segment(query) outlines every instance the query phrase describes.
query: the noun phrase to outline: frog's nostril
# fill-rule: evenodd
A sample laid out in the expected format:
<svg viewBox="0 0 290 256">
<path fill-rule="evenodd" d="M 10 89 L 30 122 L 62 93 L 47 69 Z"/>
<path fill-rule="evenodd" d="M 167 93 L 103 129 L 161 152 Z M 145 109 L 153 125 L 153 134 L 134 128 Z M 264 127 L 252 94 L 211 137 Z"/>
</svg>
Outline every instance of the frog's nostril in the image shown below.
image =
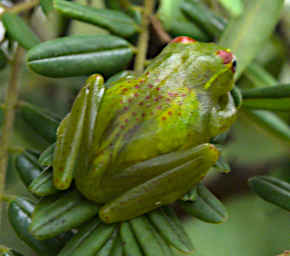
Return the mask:
<svg viewBox="0 0 290 256">
<path fill-rule="evenodd" d="M 184 43 L 184 44 L 188 43 L 192 43 L 196 42 L 196 40 L 186 36 L 179 36 L 181 37 L 177 37 L 170 42 L 177 43 Z"/>
<path fill-rule="evenodd" d="M 234 58 L 233 54 L 229 51 L 223 50 L 219 50 L 215 53 L 222 58 L 224 64 L 226 64 L 231 63 Z"/>
</svg>

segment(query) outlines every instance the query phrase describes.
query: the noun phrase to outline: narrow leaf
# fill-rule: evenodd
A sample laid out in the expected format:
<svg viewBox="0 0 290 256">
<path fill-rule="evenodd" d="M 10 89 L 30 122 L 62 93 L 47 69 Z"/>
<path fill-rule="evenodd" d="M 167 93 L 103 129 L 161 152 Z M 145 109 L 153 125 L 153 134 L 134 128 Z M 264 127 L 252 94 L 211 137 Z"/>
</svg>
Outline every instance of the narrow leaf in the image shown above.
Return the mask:
<svg viewBox="0 0 290 256">
<path fill-rule="evenodd" d="M 28 52 L 27 57 L 28 66 L 35 72 L 45 76 L 54 77 L 64 77 L 86 75 L 94 73 L 101 73 L 107 76 L 111 75 L 125 68 L 133 57 L 133 50 L 126 40 L 110 35 L 82 35 L 78 36 L 65 37 L 45 42 L 35 47 Z"/>
<path fill-rule="evenodd" d="M 31 222 L 31 215 L 34 209 L 34 204 L 26 199 L 21 198 L 17 198 L 17 199 L 10 202 L 8 210 L 9 221 L 15 231 L 20 239 L 22 240 L 40 255 L 47 256 L 55 256 L 63 245 L 64 241 L 59 239 L 60 238 L 55 238 L 47 240 L 39 241 L 33 237 L 29 230 L 29 226 Z"/>
<path fill-rule="evenodd" d="M 41 174 L 42 170 L 42 168 L 38 162 L 37 157 L 28 150 L 27 150 L 22 153 L 16 156 L 15 161 L 15 166 L 18 173 L 23 183 L 27 186 L 29 186 L 32 181 Z"/>
<path fill-rule="evenodd" d="M 236 76 L 238 78 L 255 57 L 262 47 L 264 42 L 271 34 L 280 17 L 280 15 L 284 2 L 283 0 L 278 0 L 274 1 L 270 0 L 255 0 L 251 1 L 247 1 L 245 7 L 243 14 L 237 18 L 233 18 L 229 23 L 219 42 L 221 46 L 230 48 L 237 58 L 238 62 Z"/>
<path fill-rule="evenodd" d="M 185 252 L 191 252 L 193 249 L 193 245 L 192 245 L 190 240 L 184 230 L 182 225 L 178 219 L 179 222 L 178 225 L 172 220 L 170 216 L 169 217 L 163 209 L 164 208 L 160 208 L 156 210 L 149 213 L 148 216 L 150 220 L 159 232 L 160 234 L 164 239 L 178 250 Z"/>
<path fill-rule="evenodd" d="M 254 122 L 254 124 L 258 126 L 259 128 L 263 128 L 264 131 L 271 135 L 272 135 L 280 140 L 283 144 L 290 145 L 290 129 L 288 125 L 279 117 L 273 113 L 266 111 L 260 110 L 256 110 L 254 111 L 250 110 L 248 111 L 244 111 L 243 110 L 242 115 L 248 119 Z"/>
<path fill-rule="evenodd" d="M 90 219 L 97 214 L 99 207 L 94 203 L 92 203 L 83 198 L 76 190 L 65 193 L 61 196 L 56 198 L 52 197 L 52 198 L 43 199 L 37 206 L 34 212 L 33 211 L 32 222 L 30 228 L 31 233 L 38 239 L 43 239 L 50 238 L 79 226 L 81 224 Z"/>
<path fill-rule="evenodd" d="M 247 108 L 254 109 L 276 110 L 277 111 L 290 111 L 290 84 L 286 85 L 281 85 L 268 87 L 245 90 L 242 92 L 243 94 L 244 101 L 243 106 Z"/>
<path fill-rule="evenodd" d="M 215 223 L 221 223 L 226 221 L 228 217 L 227 211 L 223 205 L 205 186 L 201 184 L 200 184 L 198 185 L 197 186 L 197 190 L 198 196 L 195 201 L 191 202 L 187 201 L 188 202 L 179 201 L 180 206 L 189 214 L 202 220 L 206 222 Z"/>
<path fill-rule="evenodd" d="M 56 118 L 46 111 L 43 110 L 34 105 L 25 102 L 21 102 L 18 107 L 18 111 L 20 115 L 27 124 L 29 126 L 37 133 L 47 141 L 47 142 L 52 143 L 56 141 L 56 131 L 59 123 L 59 119 Z"/>
<path fill-rule="evenodd" d="M 52 166 L 53 158 L 53 156 L 56 144 L 54 143 L 52 144 L 42 152 L 38 160 L 41 165 L 44 166 Z"/>
<path fill-rule="evenodd" d="M 22 19 L 16 14 L 5 12 L 2 16 L 2 21 L 10 37 L 12 38 L 20 44 L 23 48 L 28 49 L 29 49 L 36 45 L 40 43 L 39 39 L 35 34 Z"/>
<path fill-rule="evenodd" d="M 274 204 L 288 211 L 290 211 L 290 183 L 271 176 L 257 176 L 250 179 L 249 182 L 250 187 L 261 197 L 265 200 Z"/>
<path fill-rule="evenodd" d="M 69 241 L 58 255 L 59 256 L 93 256 L 97 255 L 97 253 L 111 236 L 115 229 L 115 225 L 107 225 L 100 223 L 99 219 L 96 218 L 81 227 L 78 233 Z"/>
<path fill-rule="evenodd" d="M 124 245 L 124 251 L 126 255 L 143 256 L 143 254 L 140 248 L 135 236 L 129 223 L 127 222 L 122 222 L 121 226 L 120 231 L 121 238 Z"/>
<path fill-rule="evenodd" d="M 219 0 L 219 1 L 224 7 L 225 8 L 230 12 L 232 16 L 238 16 L 243 13 L 244 8 L 244 4 L 242 0 Z"/>
<path fill-rule="evenodd" d="M 53 184 L 52 169 L 51 167 L 47 167 L 42 171 L 40 175 L 35 178 L 29 186 L 29 190 L 35 195 L 40 197 L 45 196 L 56 194 L 58 192 L 59 192 L 54 186 Z"/>
<path fill-rule="evenodd" d="M 53 0 L 40 0 L 40 5 L 44 13 L 47 15 L 53 11 Z"/>
<path fill-rule="evenodd" d="M 119 36 L 127 38 L 132 36 L 137 33 L 138 28 L 133 19 L 128 16 L 122 12 L 114 10 L 104 9 L 98 9 L 88 6 L 81 5 L 76 3 L 62 0 L 54 0 L 54 5 L 55 9 L 65 15 L 73 18 L 79 20 L 93 24 L 104 28 Z"/>
</svg>

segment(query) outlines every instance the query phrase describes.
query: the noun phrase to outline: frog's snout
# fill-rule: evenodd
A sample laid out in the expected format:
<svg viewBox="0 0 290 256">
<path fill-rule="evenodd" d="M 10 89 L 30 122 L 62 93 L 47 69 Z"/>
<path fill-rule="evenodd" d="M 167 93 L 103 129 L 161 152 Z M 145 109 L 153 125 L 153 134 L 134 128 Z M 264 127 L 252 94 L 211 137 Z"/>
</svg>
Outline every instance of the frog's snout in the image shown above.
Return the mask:
<svg viewBox="0 0 290 256">
<path fill-rule="evenodd" d="M 236 70 L 237 63 L 236 58 L 229 50 L 219 50 L 215 53 L 223 60 L 223 64 L 230 64 L 231 62 L 231 68 L 233 72 L 233 74 Z"/>
</svg>

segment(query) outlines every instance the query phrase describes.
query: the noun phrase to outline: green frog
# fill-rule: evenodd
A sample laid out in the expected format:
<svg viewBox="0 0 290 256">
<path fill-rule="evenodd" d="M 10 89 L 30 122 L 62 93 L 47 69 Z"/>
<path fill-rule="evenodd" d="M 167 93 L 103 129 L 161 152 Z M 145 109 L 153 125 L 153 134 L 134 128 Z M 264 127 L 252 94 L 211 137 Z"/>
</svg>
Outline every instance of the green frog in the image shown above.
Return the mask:
<svg viewBox="0 0 290 256">
<path fill-rule="evenodd" d="M 101 75 L 92 75 L 77 97 L 71 111 L 64 119 L 58 129 L 56 149 L 54 156 L 54 184 L 59 189 L 68 189 L 73 179 L 77 188 L 87 199 L 103 205 L 99 212 L 100 218 L 107 223 L 123 221 L 143 214 L 163 205 L 170 204 L 181 197 L 201 180 L 218 159 L 219 153 L 215 146 L 209 143 L 210 139 L 226 131 L 233 123 L 237 115 L 237 110 L 230 92 L 233 87 L 236 61 L 232 53 L 214 43 L 202 43 L 187 37 L 178 37 L 169 43 L 156 58 L 152 61 L 143 74 L 123 77 L 109 86 L 105 86 Z"/>
</svg>

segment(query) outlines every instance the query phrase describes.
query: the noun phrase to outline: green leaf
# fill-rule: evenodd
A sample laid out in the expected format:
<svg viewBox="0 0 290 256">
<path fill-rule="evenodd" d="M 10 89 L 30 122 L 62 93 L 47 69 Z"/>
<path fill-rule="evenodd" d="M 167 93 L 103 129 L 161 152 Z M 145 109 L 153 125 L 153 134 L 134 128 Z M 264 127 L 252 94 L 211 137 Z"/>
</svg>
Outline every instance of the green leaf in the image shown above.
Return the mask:
<svg viewBox="0 0 290 256">
<path fill-rule="evenodd" d="M 244 100 L 243 107 L 244 107 L 252 109 L 260 109 L 280 111 L 290 111 L 290 84 L 286 85 L 281 85 L 268 87 L 245 90 L 243 92 L 242 91 Z"/>
<path fill-rule="evenodd" d="M 232 16 L 238 16 L 243 13 L 244 8 L 244 4 L 242 0 L 219 0 L 219 1 L 224 7 L 225 8 L 230 12 Z"/>
<path fill-rule="evenodd" d="M 154 227 L 145 216 L 141 216 L 134 218 L 129 221 L 136 238 L 142 249 L 145 255 L 146 256 L 156 255 L 161 256 L 169 256 L 173 254 L 167 244 L 165 247 L 164 246 L 163 242 L 160 242 L 159 235 L 155 228 Z"/>
<path fill-rule="evenodd" d="M 23 183 L 27 186 L 29 186 L 31 182 L 41 174 L 42 170 L 42 168 L 38 161 L 38 158 L 33 153 L 28 150 L 27 150 L 16 156 L 15 161 L 15 166 L 18 173 Z"/>
<path fill-rule="evenodd" d="M 137 33 L 138 27 L 134 20 L 122 12 L 114 10 L 104 9 L 98 9 L 88 6 L 81 5 L 76 3 L 62 0 L 54 0 L 53 2 L 55 9 L 62 13 L 62 14 L 73 18 L 82 21 L 99 26 L 106 29 L 115 34 L 126 38 L 130 37 Z"/>
<path fill-rule="evenodd" d="M 290 211 L 290 183 L 271 176 L 257 176 L 250 179 L 249 180 L 249 184 L 252 189 L 261 197 L 265 200 L 274 204 L 288 211 Z"/>
<path fill-rule="evenodd" d="M 130 70 L 123 70 L 125 71 L 121 71 L 115 74 L 108 79 L 105 84 L 106 87 L 109 88 L 114 85 L 114 83 L 121 79 L 126 79 L 134 77 L 134 71 Z"/>
<path fill-rule="evenodd" d="M 54 8 L 53 7 L 53 0 L 40 0 L 40 5 L 44 13 L 47 15 L 52 12 Z"/>
<path fill-rule="evenodd" d="M 32 222 L 30 226 L 30 230 L 33 236 L 39 239 L 45 239 L 57 236 L 57 235 L 70 230 L 74 228 L 87 221 L 97 214 L 99 207 L 96 203 L 92 203 L 85 199 L 75 190 L 62 194 L 61 196 L 45 198 L 41 202 L 37 204 L 36 208 L 33 213 L 32 218 Z"/>
<path fill-rule="evenodd" d="M 283 0 L 253 0 L 246 2 L 245 9 L 242 15 L 237 18 L 233 18 L 229 23 L 227 27 L 219 41 L 220 45 L 230 48 L 237 58 L 238 63 L 237 67 L 236 78 L 238 78 L 255 57 L 262 47 L 264 42 L 271 34 L 280 17 L 280 15 L 284 2 Z"/>
<path fill-rule="evenodd" d="M 219 158 L 213 167 L 220 172 L 225 173 L 229 173 L 231 170 L 230 165 L 226 162 L 222 156 L 221 154 Z"/>
<path fill-rule="evenodd" d="M 23 255 L 16 251 L 12 249 L 5 247 L 1 245 L 0 246 L 0 256 L 23 256 Z"/>
<path fill-rule="evenodd" d="M 200 184 L 198 185 L 197 186 L 197 192 L 198 196 L 195 201 L 191 202 L 187 201 L 188 202 L 179 201 L 180 206 L 189 214 L 202 220 L 206 222 L 213 223 L 221 223 L 226 221 L 228 217 L 227 211 L 223 205 L 205 186 L 201 184 Z"/>
<path fill-rule="evenodd" d="M 39 241 L 33 237 L 29 230 L 29 226 L 31 222 L 31 215 L 34 210 L 34 205 L 32 202 L 22 198 L 18 198 L 10 202 L 8 210 L 9 221 L 15 231 L 20 239 L 22 240 L 33 249 L 40 255 L 47 256 L 55 256 L 62 247 L 65 241 L 61 239 L 57 238 Z"/>
<path fill-rule="evenodd" d="M 122 222 L 120 229 L 120 233 L 122 241 L 124 245 L 124 251 L 126 255 L 143 256 L 143 254 L 141 250 L 131 227 L 129 223 L 127 222 Z"/>
<path fill-rule="evenodd" d="M 96 255 L 97 256 L 110 256 L 114 255 L 113 251 L 114 247 L 117 242 L 118 236 L 118 231 L 119 230 L 115 229 L 111 236 L 106 242 L 103 246 L 98 252 Z"/>
<path fill-rule="evenodd" d="M 55 150 L 56 143 L 53 143 L 42 152 L 38 160 L 41 165 L 46 166 L 52 166 L 54 150 Z"/>
<path fill-rule="evenodd" d="M 158 17 L 166 30 L 173 36 L 189 36 L 197 40 L 204 41 L 210 41 L 210 36 L 202 30 L 194 23 L 187 19 L 180 9 L 180 6 L 183 0 L 162 0 L 159 7 L 158 12 Z"/>
<path fill-rule="evenodd" d="M 181 223 L 177 217 L 173 212 L 168 209 L 166 211 L 164 206 L 164 208 L 160 208 L 156 210 L 149 213 L 148 216 L 150 220 L 158 231 L 161 236 L 170 244 L 178 250 L 188 253 L 192 251 L 194 249 L 189 237 L 188 236 L 185 232 L 183 227 Z M 166 214 L 169 213 L 171 214 Z"/>
<path fill-rule="evenodd" d="M 218 37 L 222 31 L 223 31 L 226 24 L 225 20 L 221 17 L 219 17 L 216 15 L 208 8 L 198 0 L 184 0 L 184 1 L 181 5 L 181 9 L 189 19 L 190 19 L 197 24 L 203 29 L 210 35 L 214 37 Z"/>
<path fill-rule="evenodd" d="M 236 107 L 239 108 L 242 106 L 243 98 L 242 100 L 242 95 L 240 91 L 237 87 L 235 87 L 231 90 L 231 94 L 234 100 L 235 104 Z"/>
<path fill-rule="evenodd" d="M 5 12 L 2 16 L 2 21 L 10 37 L 12 38 L 20 44 L 23 48 L 28 49 L 29 49 L 36 45 L 40 43 L 39 39 L 35 34 L 17 14 L 9 13 L 10 12 Z"/>
<path fill-rule="evenodd" d="M 47 142 L 52 143 L 56 141 L 56 131 L 59 123 L 59 119 L 56 118 L 46 111 L 41 109 L 38 107 L 34 105 L 24 102 L 20 102 L 17 109 L 20 115 L 27 124 L 29 126 L 38 134 L 46 140 Z"/>
<path fill-rule="evenodd" d="M 290 145 L 290 129 L 288 125 L 279 117 L 273 113 L 267 111 L 259 110 L 252 111 L 248 110 L 250 111 L 244 111 L 243 110 L 242 115 L 248 119 L 254 122 L 254 124 L 261 128 L 269 134 L 272 135 L 277 138 L 283 143 L 287 145 L 287 146 Z"/>
<path fill-rule="evenodd" d="M 131 60 L 133 56 L 133 50 L 126 40 L 110 35 L 82 35 L 80 36 L 75 36 L 65 37 L 45 42 L 35 47 L 28 52 L 27 57 L 27 64 L 33 71 L 42 75 L 52 77 L 65 77 L 87 75 L 94 73 L 101 73 L 107 76 L 111 75 L 125 68 Z"/>
<path fill-rule="evenodd" d="M 65 246 L 57 256 L 94 256 L 110 238 L 115 229 L 116 225 L 106 225 L 101 223 L 99 219 L 96 218 L 82 226 L 79 231 Z"/>
<path fill-rule="evenodd" d="M 39 196 L 39 197 L 51 195 L 55 194 L 60 191 L 58 191 L 54 186 L 53 183 L 52 172 L 52 168 L 48 167 L 41 172 L 41 174 L 34 179 L 33 180 L 28 189 L 35 195 Z"/>
</svg>

